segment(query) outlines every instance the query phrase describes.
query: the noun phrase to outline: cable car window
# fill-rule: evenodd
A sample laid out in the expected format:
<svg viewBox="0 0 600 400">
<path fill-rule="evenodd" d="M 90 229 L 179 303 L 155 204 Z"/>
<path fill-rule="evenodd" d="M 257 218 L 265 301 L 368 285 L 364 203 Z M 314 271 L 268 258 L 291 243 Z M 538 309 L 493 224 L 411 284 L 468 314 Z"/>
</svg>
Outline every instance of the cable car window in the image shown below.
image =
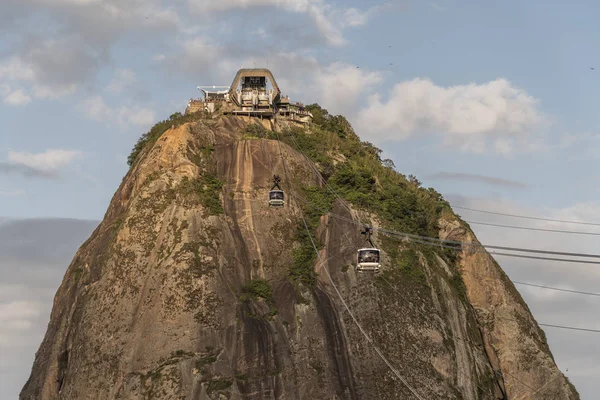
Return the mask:
<svg viewBox="0 0 600 400">
<path fill-rule="evenodd" d="M 361 263 L 379 263 L 380 257 L 379 251 L 377 250 L 360 250 L 358 256 L 358 262 Z"/>
<path fill-rule="evenodd" d="M 272 200 L 282 200 L 284 199 L 284 195 L 283 191 L 277 191 L 275 190 L 270 192 L 269 197 Z"/>
</svg>

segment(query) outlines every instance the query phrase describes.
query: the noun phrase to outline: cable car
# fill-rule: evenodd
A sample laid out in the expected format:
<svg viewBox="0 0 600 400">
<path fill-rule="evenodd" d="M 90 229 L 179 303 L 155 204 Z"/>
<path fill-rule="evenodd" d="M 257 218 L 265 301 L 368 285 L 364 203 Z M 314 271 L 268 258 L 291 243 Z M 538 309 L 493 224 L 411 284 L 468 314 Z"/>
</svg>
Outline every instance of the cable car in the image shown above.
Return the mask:
<svg viewBox="0 0 600 400">
<path fill-rule="evenodd" d="M 358 250 L 357 255 L 357 270 L 362 271 L 371 271 L 378 272 L 381 266 L 380 261 L 380 250 L 376 248 L 363 248 Z"/>
<path fill-rule="evenodd" d="M 269 193 L 269 205 L 272 206 L 279 207 L 283 207 L 284 205 L 284 192 L 281 190 L 271 190 Z"/>
<path fill-rule="evenodd" d="M 366 240 L 364 241 L 369 243 L 371 247 L 367 248 L 367 247 L 359 249 L 357 252 L 357 271 L 361 272 L 364 271 L 375 272 L 379 272 L 381 265 L 381 253 L 379 249 L 375 247 L 371 239 L 372 228 L 367 227 L 360 233 L 366 235 Z"/>
<path fill-rule="evenodd" d="M 274 175 L 273 180 L 274 184 L 269 192 L 269 206 L 280 207 L 284 207 L 284 192 L 279 185 L 281 179 L 278 175 Z"/>
</svg>

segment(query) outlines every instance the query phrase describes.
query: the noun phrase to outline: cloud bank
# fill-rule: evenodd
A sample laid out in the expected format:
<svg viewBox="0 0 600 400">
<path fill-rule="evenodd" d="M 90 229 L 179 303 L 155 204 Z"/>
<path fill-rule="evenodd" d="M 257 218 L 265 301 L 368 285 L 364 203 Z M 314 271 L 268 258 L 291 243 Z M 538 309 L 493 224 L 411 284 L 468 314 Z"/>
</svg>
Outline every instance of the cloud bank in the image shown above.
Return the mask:
<svg viewBox="0 0 600 400">
<path fill-rule="evenodd" d="M 484 183 L 493 186 L 498 186 L 506 188 L 526 188 L 530 185 L 517 181 L 501 178 L 469 173 L 453 172 L 447 172 L 443 171 L 425 175 L 426 179 L 434 180 L 467 182 Z"/>
<path fill-rule="evenodd" d="M 91 233 L 99 222 L 67 219 L 43 219 L 21 220 L 0 219 L 0 274 L 3 278 L 0 284 L 0 359 L 0 400 L 15 399 L 28 377 L 35 353 L 40 345 L 48 323 L 53 298 L 67 267 L 78 247 Z"/>
<path fill-rule="evenodd" d="M 37 153 L 10 151 L 8 153 L 6 162 L 0 162 L 0 173 L 11 174 L 19 174 L 30 177 L 55 178 L 60 175 L 61 170 L 78 158 L 82 156 L 81 152 L 75 150 L 57 149 L 49 149 L 41 153 Z"/>
<path fill-rule="evenodd" d="M 444 87 L 436 85 L 429 79 L 416 78 L 412 80 L 395 84 L 389 92 L 387 100 L 383 100 L 380 94 L 371 95 L 367 106 L 357 115 L 357 126 L 379 141 L 392 140 L 403 140 L 416 135 L 442 134 L 446 145 L 457 147 L 465 151 L 480 153 L 489 150 L 506 154 L 517 150 L 517 145 L 528 139 L 532 131 L 546 121 L 538 106 L 539 101 L 504 79 L 498 79 L 482 84 L 470 84 Z"/>
</svg>

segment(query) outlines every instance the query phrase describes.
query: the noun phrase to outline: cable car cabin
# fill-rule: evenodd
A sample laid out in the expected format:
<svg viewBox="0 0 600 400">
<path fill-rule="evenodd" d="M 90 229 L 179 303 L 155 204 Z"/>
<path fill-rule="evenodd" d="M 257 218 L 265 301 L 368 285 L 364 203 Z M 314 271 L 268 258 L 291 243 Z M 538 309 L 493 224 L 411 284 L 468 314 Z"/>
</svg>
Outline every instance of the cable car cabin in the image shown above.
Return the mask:
<svg viewBox="0 0 600 400">
<path fill-rule="evenodd" d="M 366 271 L 379 272 L 381 267 L 380 260 L 380 250 L 376 248 L 363 248 L 358 250 L 357 255 L 357 271 Z"/>
<path fill-rule="evenodd" d="M 281 190 L 271 190 L 269 193 L 269 204 L 270 206 L 279 207 L 283 207 L 284 205 L 284 192 Z"/>
</svg>

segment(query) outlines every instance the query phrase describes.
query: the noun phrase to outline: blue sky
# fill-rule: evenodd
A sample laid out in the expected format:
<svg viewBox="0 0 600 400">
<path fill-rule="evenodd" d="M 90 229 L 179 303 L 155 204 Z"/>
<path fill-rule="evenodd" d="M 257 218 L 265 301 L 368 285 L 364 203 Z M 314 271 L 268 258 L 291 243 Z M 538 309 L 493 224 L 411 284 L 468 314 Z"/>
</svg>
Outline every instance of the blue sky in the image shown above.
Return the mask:
<svg viewBox="0 0 600 400">
<path fill-rule="evenodd" d="M 199 97 L 198 84 L 229 85 L 238 68 L 269 65 L 283 92 L 305 103 L 317 102 L 332 112 L 347 115 L 361 137 L 380 146 L 402 174 L 415 174 L 427 186 L 433 186 L 454 204 L 489 210 L 581 221 L 600 221 L 599 123 L 600 71 L 598 16 L 600 5 L 591 1 L 568 2 L 550 1 L 390 1 L 268 0 L 174 1 L 148 0 L 6 0 L 0 20 L 0 217 L 15 219 L 42 217 L 100 220 L 127 169 L 126 158 L 138 137 L 159 120 L 184 109 L 190 97 Z M 600 388 L 592 376 L 600 374 L 600 354 L 580 349 L 594 346 L 596 336 L 547 330 L 556 359 L 588 399 Z M 522 290 L 538 321 L 599 328 L 597 304 L 578 297 L 548 297 L 546 291 Z M 592 269 L 498 259 L 512 278 L 543 284 L 592 290 L 600 284 L 600 275 Z M 489 243 L 595 253 L 599 243 L 593 237 L 525 232 L 473 225 L 481 240 Z M 557 224 L 495 218 L 465 211 L 460 213 L 465 219 L 546 228 Z M 579 229 L 572 225 L 559 225 L 559 229 Z M 35 337 L 30 348 L 37 348 L 40 339 Z M 572 310 L 589 310 L 585 317 Z"/>
<path fill-rule="evenodd" d="M 52 66 L 58 70 L 29 79 L 13 79 L 0 67 L 0 85 L 8 86 L 0 110 L 0 162 L 8 160 L 9 151 L 41 154 L 54 148 L 78 152 L 60 165 L 54 178 L 26 177 L 14 172 L 0 175 L 2 193 L 0 200 L 4 215 L 16 217 L 45 216 L 100 218 L 113 191 L 128 167 L 123 161 L 138 137 L 159 119 L 184 109 L 187 99 L 199 96 L 195 87 L 202 83 L 228 84 L 238 67 L 269 63 L 284 90 L 307 103 L 317 101 L 334 112 L 348 115 L 363 138 L 383 146 L 402 172 L 416 174 L 425 182 L 447 192 L 456 187 L 457 182 L 427 181 L 427 175 L 442 171 L 470 172 L 477 168 L 478 174 L 501 177 L 532 185 L 530 189 L 509 194 L 521 202 L 542 202 L 553 207 L 569 206 L 576 191 L 578 201 L 594 201 L 598 194 L 598 177 L 589 166 L 597 156 L 596 109 L 600 80 L 596 71 L 589 70 L 600 58 L 592 52 L 599 36 L 594 28 L 593 3 L 567 6 L 559 2 L 522 4 L 518 2 L 483 5 L 479 2 L 383 3 L 361 8 L 361 2 L 341 3 L 311 2 L 334 14 L 325 22 L 334 26 L 333 33 L 321 30 L 309 12 L 289 12 L 286 8 L 242 7 L 243 1 L 231 1 L 228 10 L 203 10 L 200 1 L 197 14 L 187 15 L 185 4 L 169 9 L 154 1 L 152 7 L 140 7 L 133 0 L 122 7 L 134 22 L 126 28 L 114 22 L 117 32 L 99 38 L 95 29 L 81 25 L 96 19 L 74 0 L 59 0 L 56 7 L 38 7 L 35 17 L 23 12 L 24 27 L 10 29 L 11 35 L 0 44 L 4 67 L 14 64 L 21 69 L 42 69 L 47 59 L 65 58 Z M 379 92 L 384 104 L 394 84 L 427 78 L 441 91 L 472 84 L 481 86 L 500 78 L 536 103 L 529 106 L 544 123 L 526 123 L 515 135 L 537 135 L 548 149 L 520 154 L 517 150 L 502 154 L 493 151 L 473 152 L 443 146 L 444 124 L 414 130 L 407 139 L 396 140 L 393 123 L 387 131 L 372 136 L 352 115 L 368 106 L 369 96 Z M 321 82 L 336 75 L 333 64 L 346 68 L 361 67 L 342 77 L 352 80 L 353 101 L 323 103 L 346 96 L 344 88 L 333 90 Z M 332 22 L 354 5 L 363 19 L 351 27 Z M 36 35 L 46 30 L 36 25 L 39 20 L 46 21 L 56 43 L 49 45 Z M 491 188 L 464 184 L 470 194 L 490 193 Z M 27 99 L 11 106 L 9 95 L 20 90 Z M 34 95 L 39 86 L 56 93 L 57 99 Z M 36 45 L 55 55 L 43 54 L 27 64 Z M 568 137 L 579 138 L 573 146 L 560 145 Z M 150 14 L 158 10 L 171 10 L 161 19 Z M 483 131 L 475 135 L 502 137 L 502 133 Z M 297 82 L 312 81 L 308 89 Z M 364 77 L 366 87 L 359 86 Z"/>
</svg>

